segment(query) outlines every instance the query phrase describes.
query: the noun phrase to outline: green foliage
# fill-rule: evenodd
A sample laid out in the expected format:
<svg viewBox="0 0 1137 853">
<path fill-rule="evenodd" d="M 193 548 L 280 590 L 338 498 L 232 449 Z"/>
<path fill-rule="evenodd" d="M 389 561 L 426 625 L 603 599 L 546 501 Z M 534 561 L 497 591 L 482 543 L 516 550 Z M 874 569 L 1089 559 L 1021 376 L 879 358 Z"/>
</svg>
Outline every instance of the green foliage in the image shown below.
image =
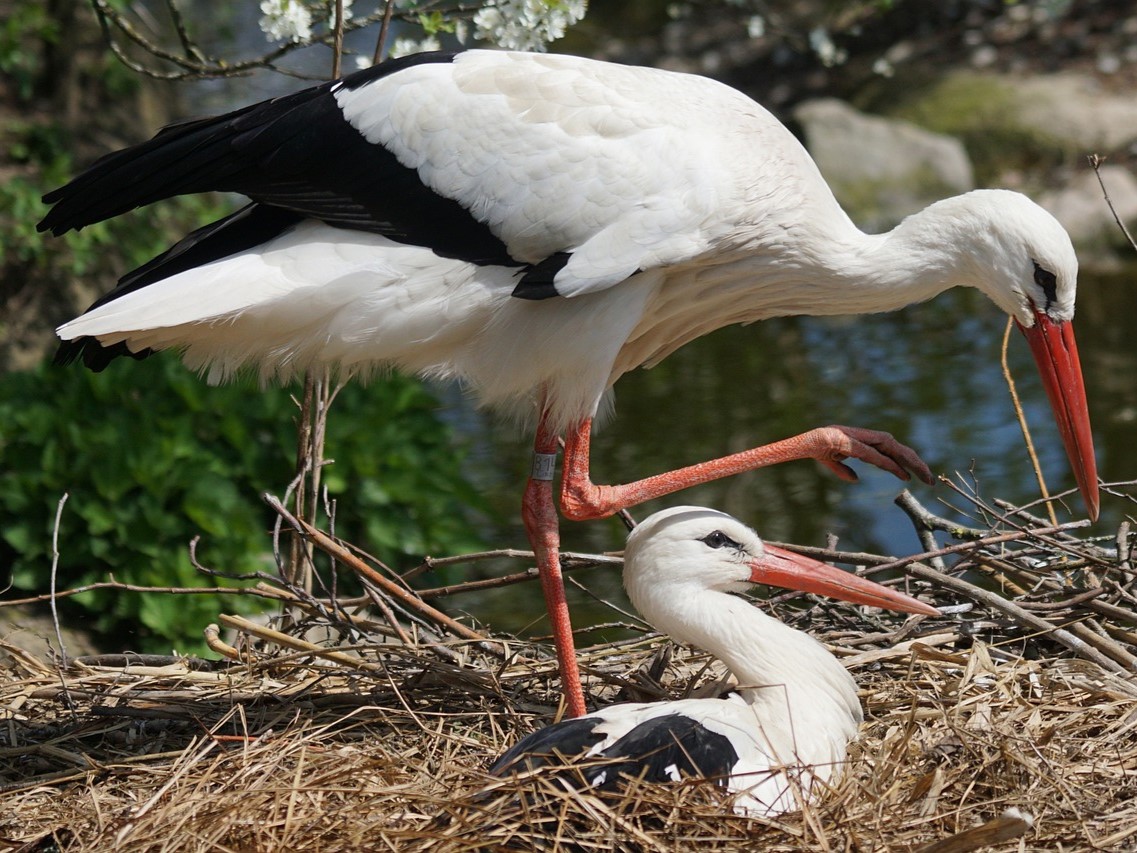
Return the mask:
<svg viewBox="0 0 1137 853">
<path fill-rule="evenodd" d="M 134 267 L 165 250 L 171 241 L 170 235 L 178 235 L 231 212 L 232 203 L 213 193 L 177 198 L 139 214 L 129 214 L 56 237 L 35 227 L 47 210 L 41 199 L 48 188 L 61 186 L 77 172 L 69 152 L 69 137 L 59 126 L 14 120 L 0 129 L 0 142 L 7 146 L 7 158 L 16 168 L 9 178 L 0 182 L 0 264 L 11 269 L 10 275 L 26 284 L 32 277 L 54 283 L 73 277 L 109 277 L 110 271 Z"/>
<path fill-rule="evenodd" d="M 63 493 L 69 494 L 59 531 L 59 586 L 63 588 L 105 579 L 156 586 L 212 585 L 191 566 L 186 545 L 200 533 L 199 559 L 206 565 L 231 573 L 273 569 L 270 538 L 271 514 L 259 499 L 264 490 L 281 495 L 290 480 L 298 412 L 287 389 L 260 389 L 247 382 L 211 388 L 167 355 L 140 362 L 121 360 L 99 375 L 77 368 L 52 367 L 0 377 L 0 565 L 10 565 L 12 586 L 26 592 L 45 592 L 52 559 L 52 536 L 57 505 Z M 336 531 L 397 566 L 416 562 L 425 553 L 480 547 L 470 512 L 484 503 L 462 476 L 452 433 L 436 416 L 436 400 L 415 381 L 393 377 L 343 389 L 329 417 L 325 483 L 337 506 Z M 116 644 L 146 650 L 199 651 L 201 630 L 222 609 L 248 609 L 251 599 L 132 594 L 97 590 L 67 601 L 84 611 L 88 626 Z"/>
<path fill-rule="evenodd" d="M 52 18 L 45 3 L 14 2 L 6 5 L 5 13 L 0 19 L 0 71 L 13 83 L 16 94 L 24 101 L 31 98 L 40 63 L 40 42 L 55 42 L 58 38 L 58 25 Z"/>
<path fill-rule="evenodd" d="M 282 494 L 292 478 L 297 411 L 287 389 L 260 390 L 247 383 L 211 389 L 169 357 L 138 363 L 122 360 L 97 376 L 75 366 L 0 376 L 0 570 L 0 589 L 8 579 L 20 594 L 47 591 L 56 509 L 63 493 L 70 495 L 59 526 L 59 588 L 108 579 L 148 586 L 215 585 L 192 569 L 187 545 L 200 534 L 199 560 L 231 574 L 273 568 L 269 530 L 274 519 L 259 498 L 262 491 Z M 69 55 L 77 64 L 76 79 L 98 80 L 98 87 L 82 91 L 90 123 L 69 128 L 41 109 L 13 113 L 0 129 L 5 177 L 0 186 L 0 295 L 33 306 L 0 334 L 35 320 L 47 325 L 70 312 L 69 301 L 88 299 L 74 283 L 105 291 L 115 276 L 166 249 L 173 238 L 228 212 L 229 201 L 213 194 L 180 198 L 55 238 L 34 228 L 45 212 L 40 196 L 74 176 L 78 138 L 97 136 L 97 127 L 129 123 L 131 99 L 140 79 L 109 54 Z M 438 403 L 415 381 L 393 378 L 343 390 L 328 424 L 327 454 L 337 462 L 324 469 L 324 481 L 337 507 L 336 531 L 396 565 L 416 562 L 424 553 L 481 547 L 471 518 L 485 503 L 461 475 L 461 453 L 434 411 Z M 220 610 L 249 609 L 252 598 L 146 595 L 96 591 L 65 600 L 65 606 L 110 645 L 158 651 L 201 651 L 201 630 Z M 30 105 L 63 80 L 46 80 L 48 47 L 68 32 L 39 3 L 17 2 L 0 22 L 0 68 L 17 100 Z"/>
</svg>

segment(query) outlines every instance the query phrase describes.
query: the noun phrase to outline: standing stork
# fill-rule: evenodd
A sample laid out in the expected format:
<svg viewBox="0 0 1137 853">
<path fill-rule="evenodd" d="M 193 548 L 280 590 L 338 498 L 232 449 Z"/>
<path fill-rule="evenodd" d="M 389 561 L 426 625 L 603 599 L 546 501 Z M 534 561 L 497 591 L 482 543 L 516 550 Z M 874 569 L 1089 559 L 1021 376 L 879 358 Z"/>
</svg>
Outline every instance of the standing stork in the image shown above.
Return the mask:
<svg viewBox="0 0 1137 853">
<path fill-rule="evenodd" d="M 778 316 L 852 314 L 893 310 L 959 285 L 979 288 L 1015 319 L 1031 343 L 1083 496 L 1096 517 L 1098 493 L 1090 427 L 1072 324 L 1078 264 L 1068 236 L 1054 218 L 1019 193 L 983 190 L 938 202 L 883 235 L 865 235 L 844 214 L 804 148 L 770 113 L 738 91 L 701 77 L 558 55 L 471 51 L 414 55 L 217 117 L 175 124 L 144 143 L 108 155 L 44 200 L 53 206 L 38 226 L 58 235 L 177 194 L 222 190 L 244 194 L 253 202 L 227 218 L 201 228 L 126 277 L 84 314 L 60 327 L 59 362 L 80 359 L 97 371 L 115 356 L 177 347 L 188 365 L 218 382 L 251 363 L 265 379 L 287 377 L 316 364 L 365 373 L 380 365 L 460 381 L 487 407 L 535 417 L 534 465 L 523 497 L 523 518 L 540 569 L 570 715 L 585 712 L 559 563 L 559 535 L 552 480 L 559 438 L 565 442 L 559 506 L 571 520 L 595 519 L 698 483 L 788 460 L 814 458 L 848 481 L 857 477 L 844 459 L 861 459 L 907 480 L 910 471 L 929 483 L 932 474 L 916 453 L 886 433 L 837 425 L 624 485 L 595 485 L 588 470 L 591 425 L 617 378 L 635 367 L 653 365 L 684 344 L 720 327 Z"/>
<path fill-rule="evenodd" d="M 677 507 L 652 514 L 632 531 L 627 541 L 623 579 L 630 600 L 649 624 L 680 642 L 695 645 L 725 662 L 739 685 L 728 697 L 616 705 L 533 732 L 505 753 L 489 771 L 500 776 L 550 769 L 571 786 L 579 779 L 588 788 L 610 790 L 633 777 L 649 782 L 677 781 L 686 776 L 712 779 L 732 793 L 736 810 L 746 815 L 772 815 L 797 809 L 837 776 L 863 715 L 854 680 L 832 654 L 806 633 L 793 629 L 734 594 L 753 584 L 765 584 L 826 595 L 860 604 L 925 615 L 939 615 L 935 607 L 829 565 L 764 544 L 750 528 L 725 513 L 697 507 Z"/>
</svg>

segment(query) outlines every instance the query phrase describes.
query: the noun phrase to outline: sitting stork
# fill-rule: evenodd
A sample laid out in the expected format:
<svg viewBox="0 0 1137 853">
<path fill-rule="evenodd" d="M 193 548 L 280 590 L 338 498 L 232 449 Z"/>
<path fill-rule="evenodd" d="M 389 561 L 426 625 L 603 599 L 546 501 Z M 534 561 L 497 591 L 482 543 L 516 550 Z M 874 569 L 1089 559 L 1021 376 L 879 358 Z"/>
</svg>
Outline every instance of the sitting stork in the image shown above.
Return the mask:
<svg viewBox="0 0 1137 853">
<path fill-rule="evenodd" d="M 855 682 L 836 658 L 808 634 L 791 628 L 735 594 L 755 583 L 826 595 L 865 605 L 934 616 L 938 610 L 913 598 L 818 561 L 764 544 L 753 530 L 730 516 L 711 509 L 684 506 L 657 512 L 636 527 L 628 537 L 623 575 L 627 595 L 646 621 L 675 640 L 704 649 L 726 663 L 739 686 L 726 697 L 614 705 L 537 731 L 522 739 L 493 765 L 490 773 L 500 776 L 549 770 L 567 784 L 607 791 L 635 777 L 647 782 L 669 782 L 692 776 L 712 779 L 732 793 L 735 810 L 742 814 L 770 816 L 799 808 L 835 778 L 863 718 Z"/>
</svg>

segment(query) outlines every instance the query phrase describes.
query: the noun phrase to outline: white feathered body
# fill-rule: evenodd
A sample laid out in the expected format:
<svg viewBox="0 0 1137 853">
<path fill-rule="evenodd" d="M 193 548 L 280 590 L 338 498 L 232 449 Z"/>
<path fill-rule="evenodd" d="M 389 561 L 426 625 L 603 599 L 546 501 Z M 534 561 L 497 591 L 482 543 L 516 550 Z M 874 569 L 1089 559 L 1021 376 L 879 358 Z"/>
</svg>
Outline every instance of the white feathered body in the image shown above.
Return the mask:
<svg viewBox="0 0 1137 853">
<path fill-rule="evenodd" d="M 736 623 L 721 599 L 710 602 L 718 624 L 745 624 L 749 637 L 723 637 L 721 631 L 709 642 L 717 657 L 721 655 L 740 683 L 740 689 L 724 697 L 613 705 L 575 722 L 582 722 L 593 716 L 600 722 L 592 731 L 603 736 L 575 761 L 603 754 L 634 729 L 659 718 L 680 716 L 697 721 L 702 728 L 727 738 L 737 758 L 724 783 L 736 812 L 753 816 L 768 816 L 797 810 L 836 781 L 843 768 L 849 741 L 855 737 L 863 718 L 855 683 L 838 661 L 816 641 L 763 614 L 749 603 L 735 599 L 746 611 Z M 674 766 L 669 774 L 672 781 L 680 781 L 682 774 Z M 591 781 L 596 786 L 608 780 L 603 777 Z M 706 637 L 696 644 L 706 648 Z"/>
<path fill-rule="evenodd" d="M 358 373 L 385 366 L 462 381 L 486 405 L 526 414 L 541 397 L 551 406 L 550 425 L 563 428 L 592 415 L 616 378 L 640 365 L 651 365 L 689 341 L 723 326 L 782 315 L 859 313 L 892 310 L 959 284 L 981 286 L 1006 310 L 1032 324 L 1021 294 L 1006 293 L 986 279 L 1005 242 L 1016 264 L 1030 264 L 1017 241 L 1024 233 L 1056 248 L 1036 251 L 1071 283 L 1058 312 L 1071 313 L 1076 262 L 1062 228 L 1023 196 L 983 190 L 934 205 L 885 236 L 865 236 L 847 219 L 802 145 L 764 108 L 730 87 L 702 77 L 555 55 L 469 51 L 443 61 L 411 61 L 388 73 L 325 85 L 309 105 L 314 123 L 350 125 L 343 159 L 321 127 L 288 126 L 293 138 L 273 139 L 274 124 L 255 132 L 293 154 L 306 145 L 307 169 L 328 171 L 312 185 L 319 204 L 288 188 L 309 178 L 280 170 L 274 149 L 251 160 L 255 178 L 231 183 L 255 199 L 310 215 L 268 240 L 113 298 L 58 329 L 65 341 L 91 337 L 108 346 L 123 341 L 131 349 L 179 347 L 188 363 L 218 382 L 250 363 L 267 379 L 325 362 Z M 382 158 L 391 155 L 415 176 L 412 191 L 454 203 L 496 242 L 504 263 L 476 262 L 428 244 L 448 239 L 450 225 L 410 243 L 362 225 L 351 182 L 376 182 Z M 230 169 L 226 148 L 194 183 L 177 183 L 86 219 L 66 213 L 40 224 L 58 232 L 170 194 L 230 185 L 209 176 Z M 518 298 L 514 291 L 525 268 L 563 257 L 546 298 Z M 344 222 L 322 215 L 330 198 L 351 208 Z M 382 203 L 397 208 L 405 185 L 393 186 Z M 114 182 L 135 164 L 126 156 Z M 232 133 L 234 146 L 255 135 Z M 1014 281 L 1031 272 L 1007 270 Z"/>
<path fill-rule="evenodd" d="M 499 775 L 566 764 L 580 767 L 589 787 L 615 786 L 619 778 L 643 776 L 648 782 L 678 781 L 685 776 L 711 776 L 731 793 L 733 809 L 743 814 L 768 816 L 795 810 L 822 793 L 842 770 L 848 744 L 864 719 L 855 682 L 838 660 L 817 640 L 778 621 L 732 591 L 746 588 L 747 560 L 762 555 L 764 547 L 752 530 L 724 514 L 699 508 L 675 507 L 646 518 L 631 534 L 625 554 L 624 583 L 632 602 L 648 624 L 677 641 L 703 649 L 722 661 L 737 681 L 737 689 L 726 697 L 614 705 L 533 733 L 502 756 L 490 771 Z M 729 547 L 707 546 L 707 535 L 717 531 L 730 538 Z"/>
<path fill-rule="evenodd" d="M 557 299 L 515 299 L 518 269 L 442 257 L 427 247 L 402 244 L 380 235 L 305 220 L 264 245 L 178 274 L 113 300 L 60 328 L 62 338 L 97 337 L 104 343 L 126 341 L 131 349 L 182 347 L 187 363 L 219 381 L 252 362 L 265 378 L 291 374 L 313 363 L 331 363 L 356 372 L 388 365 L 418 374 L 459 379 L 487 405 L 525 411 L 540 392 L 554 402 L 553 422 L 564 424 L 594 413 L 604 393 L 620 375 L 718 327 L 780 314 L 864 311 L 869 293 L 852 287 L 836 294 L 825 285 L 850 264 L 839 237 L 860 235 L 841 211 L 800 143 L 763 108 L 735 90 L 705 78 L 558 56 L 472 51 L 444 64 L 415 65 L 356 89 L 334 91 L 342 115 L 371 143 L 385 147 L 437 194 L 457 200 L 501 239 L 517 262 L 535 263 L 559 251 L 572 254 L 556 277 Z M 907 293 L 874 311 L 913 300 Z"/>
</svg>

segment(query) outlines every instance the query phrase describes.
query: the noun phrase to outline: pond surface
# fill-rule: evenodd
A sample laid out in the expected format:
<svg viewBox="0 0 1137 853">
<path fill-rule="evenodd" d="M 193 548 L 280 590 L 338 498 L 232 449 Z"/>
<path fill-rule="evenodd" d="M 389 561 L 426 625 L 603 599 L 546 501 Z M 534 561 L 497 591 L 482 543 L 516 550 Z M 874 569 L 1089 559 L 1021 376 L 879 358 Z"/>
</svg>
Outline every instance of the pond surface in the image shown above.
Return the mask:
<svg viewBox="0 0 1137 853">
<path fill-rule="evenodd" d="M 1040 496 L 999 362 L 1006 317 L 978 292 L 959 289 L 896 313 L 852 318 L 788 318 L 720 330 L 685 347 L 652 370 L 629 373 L 616 386 L 616 414 L 593 438 L 592 467 L 596 481 L 618 483 L 765 443 L 831 423 L 883 429 L 917 449 L 936 474 L 959 475 L 977 484 L 981 497 L 1024 504 Z M 740 517 L 769 539 L 822 546 L 833 533 L 842 549 L 901 555 L 922 551 L 907 516 L 892 501 L 906 485 L 931 510 L 950 517 L 969 504 L 944 485 L 905 484 L 880 471 L 854 462 L 862 481 L 847 485 L 817 463 L 802 460 L 719 481 L 634 508 L 635 518 L 680 503 L 708 505 Z M 1101 476 L 1108 483 L 1137 477 L 1137 270 L 1123 273 L 1081 273 L 1076 324 Z M 451 414 L 474 448 L 471 470 L 509 525 L 493 532 L 492 541 L 513 547 L 528 548 L 518 511 L 530 454 L 528 435 L 471 411 L 451 393 Z M 1026 341 L 1013 330 L 1008 359 L 1051 493 L 1075 487 L 1073 477 Z M 449 600 L 499 629 L 546 631 L 539 588 L 535 583 Z M 618 519 L 561 524 L 564 549 L 592 552 L 621 549 L 625 530 Z M 625 605 L 617 572 L 596 568 L 576 575 L 597 596 Z M 578 589 L 569 589 L 576 624 L 582 626 L 619 617 Z M 1109 535 L 1133 505 L 1125 499 L 1103 495 L 1102 517 L 1094 531 Z M 1080 498 L 1074 495 L 1059 520 L 1085 517 Z M 492 574 L 521 570 L 524 564 L 512 561 L 492 568 Z"/>
</svg>

